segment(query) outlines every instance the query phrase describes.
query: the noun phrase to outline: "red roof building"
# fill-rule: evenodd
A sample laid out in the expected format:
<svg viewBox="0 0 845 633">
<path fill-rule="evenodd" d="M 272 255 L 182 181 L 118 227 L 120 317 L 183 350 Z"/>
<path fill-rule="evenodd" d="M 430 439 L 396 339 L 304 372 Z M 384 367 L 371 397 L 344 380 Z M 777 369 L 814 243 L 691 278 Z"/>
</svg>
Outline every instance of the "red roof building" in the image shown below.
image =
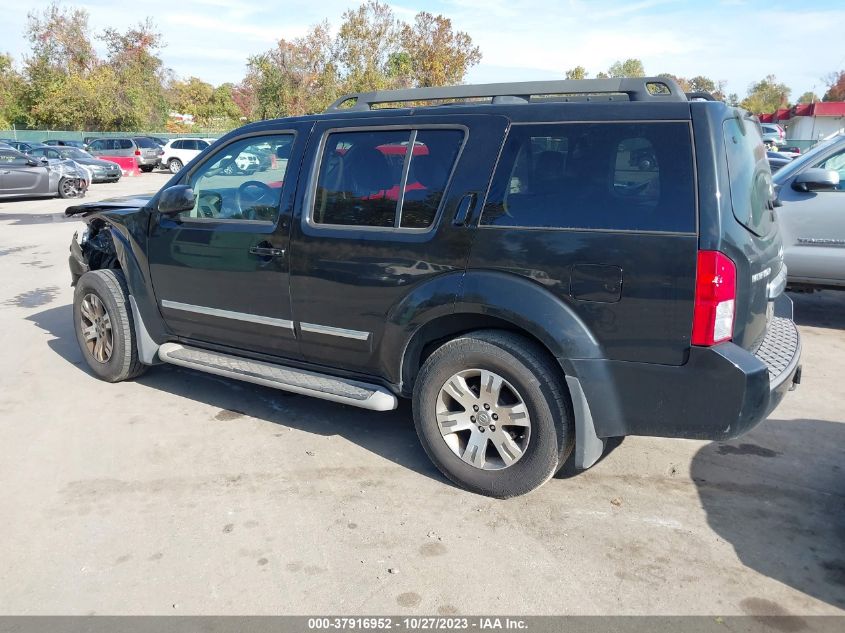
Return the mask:
<svg viewBox="0 0 845 633">
<path fill-rule="evenodd" d="M 798 104 L 789 109 L 782 108 L 773 113 L 763 114 L 759 116 L 761 122 L 781 124 L 786 130 L 787 140 L 817 140 L 845 130 L 845 102 L 817 102 L 808 104 Z"/>
</svg>

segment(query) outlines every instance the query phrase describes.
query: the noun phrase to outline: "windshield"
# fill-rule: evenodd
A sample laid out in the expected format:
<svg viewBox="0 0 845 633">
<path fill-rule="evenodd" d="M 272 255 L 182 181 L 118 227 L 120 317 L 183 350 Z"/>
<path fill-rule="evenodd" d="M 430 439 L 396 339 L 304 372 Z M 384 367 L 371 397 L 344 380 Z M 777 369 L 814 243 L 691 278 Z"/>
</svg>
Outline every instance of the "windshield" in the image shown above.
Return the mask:
<svg viewBox="0 0 845 633">
<path fill-rule="evenodd" d="M 806 153 L 801 155 L 779 170 L 773 177 L 773 182 L 778 185 L 782 184 L 786 180 L 788 179 L 805 166 L 805 164 L 811 161 L 819 154 L 823 152 L 833 144 L 840 142 L 845 139 L 845 135 L 838 135 L 819 143 Z"/>
</svg>

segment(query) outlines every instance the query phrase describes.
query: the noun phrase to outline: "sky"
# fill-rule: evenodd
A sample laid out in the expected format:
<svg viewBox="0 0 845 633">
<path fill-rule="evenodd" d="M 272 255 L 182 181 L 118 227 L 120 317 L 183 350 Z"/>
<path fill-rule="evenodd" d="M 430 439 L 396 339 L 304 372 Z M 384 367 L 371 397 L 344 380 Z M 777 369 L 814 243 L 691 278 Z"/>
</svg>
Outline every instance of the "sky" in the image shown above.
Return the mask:
<svg viewBox="0 0 845 633">
<path fill-rule="evenodd" d="M 727 82 L 727 91 L 745 96 L 749 85 L 771 73 L 792 88 L 793 99 L 810 89 L 821 95 L 825 90 L 824 77 L 845 67 L 845 37 L 841 34 L 845 18 L 845 3 L 841 0 L 790 1 L 772 0 L 557 0 L 438 0 L 429 2 L 398 0 L 389 3 L 398 17 L 409 22 L 421 9 L 451 17 L 454 28 L 468 32 L 482 52 L 482 61 L 468 73 L 467 83 L 552 79 L 562 78 L 565 70 L 582 64 L 593 76 L 617 60 L 640 58 L 648 75 L 665 72 L 688 77 L 702 75 Z M 361 3 L 335 0 L 183 0 L 159 3 L 119 0 L 62 0 L 64 5 L 86 8 L 94 32 L 110 26 L 121 30 L 150 16 L 167 43 L 161 54 L 165 64 L 180 77 L 196 76 L 211 83 L 238 82 L 244 76 L 247 57 L 271 48 L 278 39 L 302 36 L 310 26 L 326 18 L 336 28 L 344 11 Z M 11 53 L 19 63 L 30 48 L 24 36 L 27 13 L 48 6 L 51 0 L 0 0 L 0 52 Z"/>
</svg>

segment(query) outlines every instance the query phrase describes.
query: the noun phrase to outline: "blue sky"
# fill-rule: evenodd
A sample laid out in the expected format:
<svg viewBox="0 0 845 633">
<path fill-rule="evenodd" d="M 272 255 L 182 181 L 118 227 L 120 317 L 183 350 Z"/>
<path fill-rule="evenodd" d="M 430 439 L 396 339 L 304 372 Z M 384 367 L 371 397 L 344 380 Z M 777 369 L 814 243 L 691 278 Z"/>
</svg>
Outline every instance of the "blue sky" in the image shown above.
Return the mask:
<svg viewBox="0 0 845 633">
<path fill-rule="evenodd" d="M 469 72 L 468 82 L 511 81 L 561 78 L 566 69 L 581 64 L 593 74 L 608 67 L 614 60 L 635 57 L 643 60 L 647 73 L 669 72 L 684 76 L 704 75 L 728 81 L 728 91 L 744 95 L 749 84 L 772 72 L 793 89 L 793 98 L 806 90 L 825 91 L 822 77 L 845 66 L 845 3 L 840 0 L 816 0 L 812 3 L 750 0 L 633 0 L 626 2 L 603 0 L 439 0 L 435 2 L 390 1 L 398 17 L 409 20 L 420 10 L 445 14 L 458 29 L 467 31 L 481 48 L 483 61 Z M 182 0 L 152 3 L 135 0 L 64 0 L 64 4 L 86 8 L 95 31 L 108 26 L 122 28 L 151 16 L 167 44 L 162 53 L 165 64 L 182 77 L 194 75 L 216 84 L 242 78 L 247 56 L 270 48 L 279 37 L 290 38 L 304 34 L 310 25 L 326 18 L 336 27 L 344 10 L 360 3 L 334 0 Z M 0 24 L 0 51 L 9 52 L 19 61 L 29 47 L 23 36 L 27 12 L 49 5 L 49 0 L 0 0 L 4 18 Z"/>
</svg>

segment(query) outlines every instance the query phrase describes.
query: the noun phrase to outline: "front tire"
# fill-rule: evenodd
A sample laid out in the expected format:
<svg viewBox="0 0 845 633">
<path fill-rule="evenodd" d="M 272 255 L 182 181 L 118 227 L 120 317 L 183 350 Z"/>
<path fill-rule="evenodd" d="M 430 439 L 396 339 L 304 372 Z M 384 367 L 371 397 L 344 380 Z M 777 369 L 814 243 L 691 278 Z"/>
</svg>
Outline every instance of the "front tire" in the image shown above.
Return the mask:
<svg viewBox="0 0 845 633">
<path fill-rule="evenodd" d="M 550 479 L 571 452 L 574 442 L 571 403 L 559 369 L 546 350 L 527 338 L 501 331 L 490 330 L 474 332 L 445 343 L 426 360 L 416 380 L 413 398 L 414 419 L 417 433 L 428 456 L 444 475 L 461 487 L 480 494 L 500 498 L 507 498 L 530 492 Z"/>
<path fill-rule="evenodd" d="M 73 312 L 75 333 L 82 354 L 93 373 L 106 382 L 117 382 L 137 377 L 145 371 L 147 367 L 138 360 L 133 318 L 128 299 L 128 290 L 122 270 L 91 270 L 80 277 L 75 288 Z"/>
<path fill-rule="evenodd" d="M 57 192 L 59 197 L 63 199 L 75 198 L 80 197 L 80 191 L 77 183 L 77 179 L 69 178 L 62 178 L 58 184 Z"/>
<path fill-rule="evenodd" d="M 183 164 L 181 160 L 177 158 L 171 158 L 167 163 L 169 171 L 173 174 L 178 173 L 183 168 Z"/>
</svg>

